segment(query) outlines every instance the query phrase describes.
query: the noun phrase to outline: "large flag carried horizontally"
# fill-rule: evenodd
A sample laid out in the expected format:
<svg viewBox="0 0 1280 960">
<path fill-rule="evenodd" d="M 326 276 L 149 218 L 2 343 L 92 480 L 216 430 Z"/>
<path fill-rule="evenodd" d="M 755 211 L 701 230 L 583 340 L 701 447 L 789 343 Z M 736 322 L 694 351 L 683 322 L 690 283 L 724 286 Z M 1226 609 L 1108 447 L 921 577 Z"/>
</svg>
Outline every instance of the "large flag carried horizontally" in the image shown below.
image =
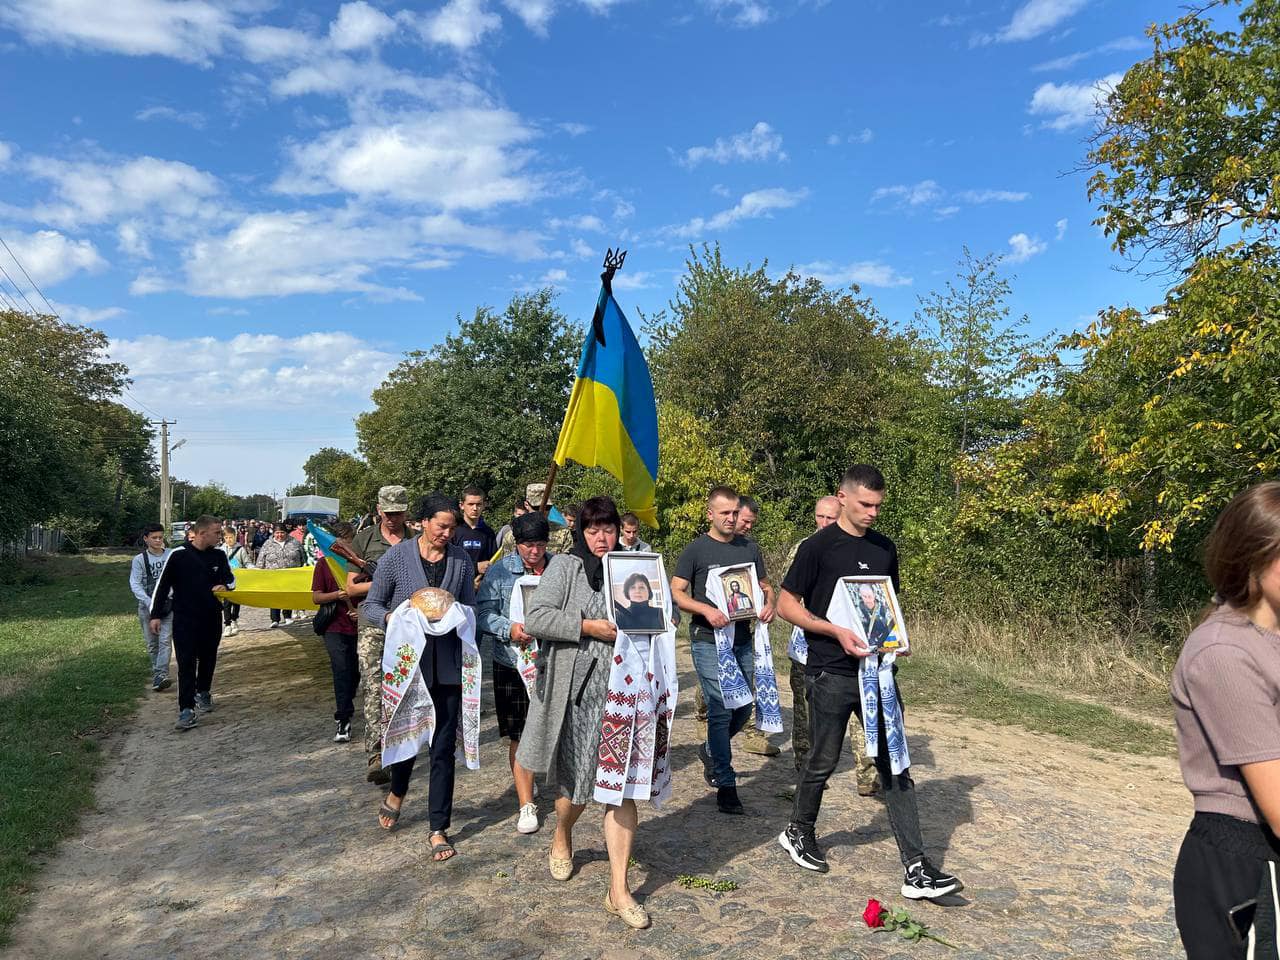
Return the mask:
<svg viewBox="0 0 1280 960">
<path fill-rule="evenodd" d="M 627 507 L 648 525 L 657 528 L 656 483 L 658 468 L 658 434 L 656 404 L 651 378 L 644 355 L 611 289 L 611 276 L 623 257 L 616 257 L 610 252 L 592 325 L 587 337 L 553 460 L 562 467 L 569 458 L 585 466 L 600 466 L 622 482 Z"/>
</svg>

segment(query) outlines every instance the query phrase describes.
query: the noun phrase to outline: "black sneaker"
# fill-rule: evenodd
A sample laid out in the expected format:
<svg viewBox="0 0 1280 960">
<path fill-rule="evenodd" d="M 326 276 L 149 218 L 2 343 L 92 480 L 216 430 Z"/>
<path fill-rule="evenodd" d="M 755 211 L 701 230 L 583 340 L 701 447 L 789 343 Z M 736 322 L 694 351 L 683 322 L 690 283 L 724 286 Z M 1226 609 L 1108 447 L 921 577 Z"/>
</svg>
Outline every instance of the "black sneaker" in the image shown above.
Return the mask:
<svg viewBox="0 0 1280 960">
<path fill-rule="evenodd" d="M 197 726 L 197 720 L 195 710 L 188 708 L 180 711 L 178 719 L 175 725 L 175 729 L 180 730 L 188 730 Z"/>
<path fill-rule="evenodd" d="M 741 815 L 745 814 L 745 810 L 739 799 L 735 786 L 722 786 L 717 789 L 717 806 L 720 812 L 728 814 Z"/>
<path fill-rule="evenodd" d="M 826 874 L 829 870 L 829 864 L 817 844 L 814 834 L 810 831 L 804 831 L 794 824 L 790 824 L 778 837 L 779 843 L 797 865 L 805 869 Z"/>
<path fill-rule="evenodd" d="M 195 692 L 195 708 L 198 713 L 208 713 L 212 712 L 214 708 L 211 693 L 207 692 Z"/>
<path fill-rule="evenodd" d="M 909 866 L 906 870 L 901 892 L 905 898 L 916 900 L 937 898 L 963 890 L 964 886 L 958 878 L 935 868 L 927 859 L 922 859 Z"/>
<path fill-rule="evenodd" d="M 349 720 L 347 721 L 337 721 L 335 734 L 332 742 L 341 743 L 349 742 L 351 738 L 351 724 Z"/>
<path fill-rule="evenodd" d="M 705 742 L 698 746 L 698 755 L 702 763 L 704 779 L 707 785 L 713 787 L 717 787 L 713 774 L 713 764 Z"/>
<path fill-rule="evenodd" d="M 156 692 L 164 691 L 172 686 L 172 680 L 166 676 L 155 678 L 153 685 L 153 690 Z"/>
</svg>

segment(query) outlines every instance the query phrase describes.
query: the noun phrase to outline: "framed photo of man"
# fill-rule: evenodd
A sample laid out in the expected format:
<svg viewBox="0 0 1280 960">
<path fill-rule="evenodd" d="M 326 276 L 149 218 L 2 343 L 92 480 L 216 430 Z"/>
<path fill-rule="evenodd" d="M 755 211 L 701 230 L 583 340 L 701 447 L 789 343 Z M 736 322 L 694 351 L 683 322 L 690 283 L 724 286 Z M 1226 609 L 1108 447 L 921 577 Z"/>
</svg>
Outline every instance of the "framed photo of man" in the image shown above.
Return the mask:
<svg viewBox="0 0 1280 960">
<path fill-rule="evenodd" d="M 759 587 L 755 564 L 749 563 L 719 571 L 719 576 L 726 603 L 726 613 L 731 621 L 748 620 L 758 616 L 755 600 Z"/>
<path fill-rule="evenodd" d="M 855 614 L 855 629 L 859 630 L 873 653 L 906 653 L 909 649 L 909 642 L 903 616 L 890 578 L 886 576 L 843 577 L 840 584 L 848 592 Z"/>
<path fill-rule="evenodd" d="M 610 616 L 620 631 L 633 634 L 663 634 L 668 628 L 668 615 L 667 582 L 662 555 L 654 553 L 612 552 L 603 557 L 605 581 L 608 586 L 607 599 Z"/>
</svg>

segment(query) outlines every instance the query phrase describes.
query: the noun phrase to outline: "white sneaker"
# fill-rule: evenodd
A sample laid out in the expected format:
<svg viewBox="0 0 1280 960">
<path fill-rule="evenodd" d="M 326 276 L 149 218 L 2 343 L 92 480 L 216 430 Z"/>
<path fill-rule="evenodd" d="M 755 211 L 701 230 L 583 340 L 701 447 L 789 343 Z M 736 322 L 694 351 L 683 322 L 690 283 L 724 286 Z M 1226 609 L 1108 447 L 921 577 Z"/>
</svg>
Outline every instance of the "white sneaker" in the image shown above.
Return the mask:
<svg viewBox="0 0 1280 960">
<path fill-rule="evenodd" d="M 228 635 L 233 636 L 237 635 L 239 632 L 238 623 L 234 621 L 229 625 Z"/>
<path fill-rule="evenodd" d="M 524 805 L 520 808 L 519 817 L 516 828 L 519 834 L 532 834 L 539 829 L 538 809 L 535 803 L 529 803 Z"/>
<path fill-rule="evenodd" d="M 281 622 L 281 626 L 289 626 L 294 622 L 292 618 L 284 618 Z"/>
</svg>

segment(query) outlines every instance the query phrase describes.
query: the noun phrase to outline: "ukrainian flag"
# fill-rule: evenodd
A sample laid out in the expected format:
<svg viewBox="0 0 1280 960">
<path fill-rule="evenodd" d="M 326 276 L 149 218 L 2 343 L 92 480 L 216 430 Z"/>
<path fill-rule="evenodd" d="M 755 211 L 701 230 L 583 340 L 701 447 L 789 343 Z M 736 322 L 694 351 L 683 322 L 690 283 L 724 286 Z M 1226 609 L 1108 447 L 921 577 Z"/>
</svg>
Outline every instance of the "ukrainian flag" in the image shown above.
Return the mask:
<svg viewBox="0 0 1280 960">
<path fill-rule="evenodd" d="M 609 282 L 605 279 L 582 355 L 554 456 L 554 462 L 562 467 L 569 458 L 585 466 L 600 466 L 622 482 L 627 507 L 651 527 L 657 527 L 656 482 L 658 471 L 658 437 L 656 404 L 651 377 L 642 351 L 622 311 L 614 299 Z"/>
<path fill-rule="evenodd" d="M 314 538 L 340 588 L 345 588 L 347 569 L 347 562 L 332 551 L 332 545 L 337 538 L 327 530 L 308 519 L 307 524 L 308 531 Z"/>
</svg>

